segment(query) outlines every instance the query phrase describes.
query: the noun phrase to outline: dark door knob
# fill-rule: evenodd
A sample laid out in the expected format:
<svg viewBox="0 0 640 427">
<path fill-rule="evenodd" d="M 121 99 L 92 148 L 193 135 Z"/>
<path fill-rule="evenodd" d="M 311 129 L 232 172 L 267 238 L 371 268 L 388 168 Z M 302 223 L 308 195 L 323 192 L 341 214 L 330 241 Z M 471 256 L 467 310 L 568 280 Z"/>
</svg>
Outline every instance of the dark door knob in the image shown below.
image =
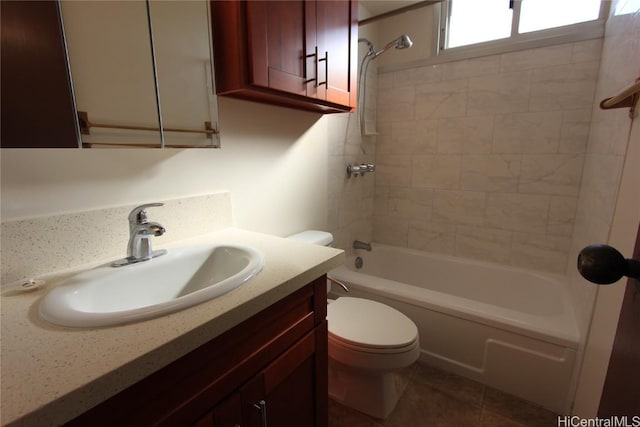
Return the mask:
<svg viewBox="0 0 640 427">
<path fill-rule="evenodd" d="M 640 279 L 640 259 L 625 259 L 621 253 L 611 246 L 600 244 L 595 244 L 586 247 L 581 250 L 577 259 L 577 266 L 578 270 L 583 277 L 589 281 L 598 284 L 611 284 L 626 276 L 636 279 Z"/>
</svg>

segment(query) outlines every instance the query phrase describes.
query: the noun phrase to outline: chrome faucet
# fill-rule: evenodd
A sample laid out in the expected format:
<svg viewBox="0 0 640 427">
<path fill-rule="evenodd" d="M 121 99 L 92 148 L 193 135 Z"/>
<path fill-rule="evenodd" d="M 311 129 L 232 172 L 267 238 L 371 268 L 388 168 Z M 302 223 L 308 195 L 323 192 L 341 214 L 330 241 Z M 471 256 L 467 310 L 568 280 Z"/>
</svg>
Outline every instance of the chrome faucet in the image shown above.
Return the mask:
<svg viewBox="0 0 640 427">
<path fill-rule="evenodd" d="M 369 243 L 363 242 L 358 240 L 354 240 L 353 244 L 353 248 L 356 249 L 362 249 L 367 251 L 371 251 L 372 249 L 371 244 Z"/>
<path fill-rule="evenodd" d="M 130 234 L 127 249 L 127 257 L 116 261 L 112 263 L 112 267 L 119 267 L 144 261 L 166 254 L 167 250 L 161 250 L 153 251 L 151 241 L 153 236 L 160 236 L 164 234 L 166 230 L 163 226 L 156 222 L 151 222 L 147 221 L 146 208 L 153 207 L 163 206 L 163 203 L 151 203 L 138 206 L 131 211 L 128 216 Z"/>
</svg>

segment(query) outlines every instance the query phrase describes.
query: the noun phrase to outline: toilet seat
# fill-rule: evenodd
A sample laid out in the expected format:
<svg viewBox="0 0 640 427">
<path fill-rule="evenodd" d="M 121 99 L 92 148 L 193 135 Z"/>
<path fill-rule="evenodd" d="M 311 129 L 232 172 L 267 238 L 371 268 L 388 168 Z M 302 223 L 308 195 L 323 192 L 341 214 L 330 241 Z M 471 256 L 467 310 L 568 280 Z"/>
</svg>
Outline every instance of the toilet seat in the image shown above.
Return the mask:
<svg viewBox="0 0 640 427">
<path fill-rule="evenodd" d="M 358 298 L 342 297 L 328 305 L 327 312 L 329 335 L 329 340 L 342 348 L 371 353 L 402 353 L 413 350 L 417 346 L 418 332 L 416 325 L 405 315 L 393 308 L 375 301 Z"/>
</svg>

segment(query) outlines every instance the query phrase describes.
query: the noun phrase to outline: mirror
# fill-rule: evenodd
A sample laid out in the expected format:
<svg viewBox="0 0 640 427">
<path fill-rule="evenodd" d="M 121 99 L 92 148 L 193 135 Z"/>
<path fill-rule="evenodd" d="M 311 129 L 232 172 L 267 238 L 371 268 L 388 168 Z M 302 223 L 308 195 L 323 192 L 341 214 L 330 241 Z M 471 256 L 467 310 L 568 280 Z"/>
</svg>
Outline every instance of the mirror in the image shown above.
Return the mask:
<svg viewBox="0 0 640 427">
<path fill-rule="evenodd" d="M 204 0 L 183 0 L 134 2 L 128 1 L 102 1 L 80 2 L 67 0 L 60 3 L 83 147 L 164 147 L 175 148 L 198 147 L 219 147 L 217 108 L 212 67 L 208 2 Z"/>
</svg>

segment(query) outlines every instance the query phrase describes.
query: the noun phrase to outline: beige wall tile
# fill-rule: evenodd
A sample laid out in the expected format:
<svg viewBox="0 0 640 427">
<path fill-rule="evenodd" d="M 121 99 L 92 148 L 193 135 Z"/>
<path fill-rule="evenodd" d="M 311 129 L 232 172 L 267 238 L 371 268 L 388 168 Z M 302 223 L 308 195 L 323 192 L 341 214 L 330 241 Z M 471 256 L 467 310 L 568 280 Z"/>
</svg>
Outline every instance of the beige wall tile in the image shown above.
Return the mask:
<svg viewBox="0 0 640 427">
<path fill-rule="evenodd" d="M 519 155 L 464 155 L 462 161 L 461 184 L 462 189 L 469 190 L 493 192 L 497 191 L 502 192 L 517 192 L 520 174 L 521 164 L 521 159 Z"/>
<path fill-rule="evenodd" d="M 433 204 L 433 190 L 425 188 L 391 187 L 384 187 L 376 190 L 375 209 L 376 215 L 380 215 L 395 218 L 430 220 L 432 216 Z"/>
<path fill-rule="evenodd" d="M 471 227 L 467 226 L 458 226 L 456 230 L 456 239 L 454 255 L 468 258 L 477 259 L 506 264 L 510 263 L 511 250 L 512 232 L 503 230 Z"/>
<path fill-rule="evenodd" d="M 391 89 L 393 86 L 393 82 L 394 78 L 393 73 L 386 73 L 384 74 L 378 74 L 377 79 L 377 86 L 378 90 L 387 89 Z"/>
<path fill-rule="evenodd" d="M 461 224 L 465 224 L 480 225 L 484 223 L 485 219 L 486 197 L 485 193 L 480 192 L 462 191 L 455 191 L 437 190 L 434 196 L 433 219 L 437 221 Z"/>
<path fill-rule="evenodd" d="M 585 153 L 586 151 L 590 128 L 591 118 L 591 109 L 580 109 L 578 110 L 572 110 L 564 111 L 562 115 L 562 123 L 559 150 L 560 153 Z"/>
<path fill-rule="evenodd" d="M 566 109 L 590 108 L 593 102 L 599 62 L 588 62 L 543 68 L 534 70 L 531 82 L 531 101 L 529 106 L 532 111 L 542 111 Z"/>
<path fill-rule="evenodd" d="M 492 152 L 497 153 L 556 153 L 560 142 L 562 119 L 562 114 L 558 112 L 528 112 L 513 114 L 503 114 L 495 116 L 494 134 L 492 148 Z"/>
<path fill-rule="evenodd" d="M 392 245 L 403 247 L 407 247 L 408 231 L 408 220 L 389 218 L 391 217 L 375 216 L 373 220 L 373 238 L 375 242 Z"/>
<path fill-rule="evenodd" d="M 394 153 L 410 154 L 419 153 L 435 153 L 437 144 L 437 134 L 438 122 L 435 120 L 409 120 L 407 121 L 395 121 L 391 123 L 391 145 L 390 150 Z"/>
<path fill-rule="evenodd" d="M 442 65 L 442 79 L 445 80 L 459 79 L 487 75 L 492 74 L 496 74 L 500 72 L 501 58 L 498 54 L 497 55 L 489 56 L 446 63 Z"/>
<path fill-rule="evenodd" d="M 469 83 L 467 111 L 467 115 L 480 115 L 510 113 L 527 111 L 529 103 L 529 99 L 531 80 L 531 71 L 519 71 L 512 73 L 504 73 L 482 77 L 476 77 L 469 79 Z"/>
<path fill-rule="evenodd" d="M 413 187 L 444 188 L 459 189 L 462 159 L 462 155 L 416 155 L 412 157 L 412 169 L 411 182 Z"/>
<path fill-rule="evenodd" d="M 568 64 L 571 60 L 571 56 L 573 47 L 572 43 L 560 45 L 508 53 L 502 54 L 502 71 L 506 72 L 523 70 L 536 68 L 553 65 Z"/>
<path fill-rule="evenodd" d="M 564 273 L 567 263 L 568 252 L 571 244 L 571 236 L 556 236 L 542 235 L 527 233 L 514 233 L 513 249 L 511 259 L 513 265 L 528 268 L 548 271 L 560 273 Z"/>
<path fill-rule="evenodd" d="M 378 93 L 378 112 L 377 117 L 379 121 L 406 120 L 414 118 L 414 109 L 416 94 L 415 88 L 412 86 L 398 88 L 380 89 Z"/>
<path fill-rule="evenodd" d="M 562 154 L 554 155 L 523 155 L 519 191 L 525 193 L 547 194 L 568 195 L 577 196 L 579 191 L 580 183 L 584 161 L 584 155 Z"/>
<path fill-rule="evenodd" d="M 465 79 L 453 80 L 419 85 L 415 87 L 415 117 L 418 119 L 423 119 L 449 117 L 457 117 L 464 116 L 466 111 L 467 97 L 467 89 L 468 81 Z"/>
<path fill-rule="evenodd" d="M 573 43 L 573 46 L 571 56 L 571 63 L 588 62 L 599 61 L 601 57 L 603 45 L 603 41 L 602 37 L 597 39 L 589 40 Z"/>
<path fill-rule="evenodd" d="M 375 170 L 376 185 L 391 186 L 409 186 L 411 182 L 411 155 L 397 155 L 393 154 L 381 157 L 376 160 L 376 172 Z"/>
<path fill-rule="evenodd" d="M 415 249 L 446 254 L 453 255 L 455 242 L 455 225 L 444 223 L 413 220 L 409 224 L 408 247 Z"/>
<path fill-rule="evenodd" d="M 575 219 L 575 215 L 577 204 L 577 197 L 552 196 L 550 199 L 549 215 L 547 227 L 547 234 L 552 235 L 572 236 Z"/>
<path fill-rule="evenodd" d="M 545 233 L 548 216 L 549 206 L 549 196 L 521 194 L 497 193 L 489 193 L 487 197 L 486 218 L 485 222 L 489 227 L 515 231 L 521 231 L 537 233 Z"/>
<path fill-rule="evenodd" d="M 412 86 L 429 82 L 440 81 L 442 76 L 442 65 L 429 65 L 431 66 L 426 66 L 397 71 L 392 73 L 393 79 L 393 87 Z"/>
<path fill-rule="evenodd" d="M 466 117 L 442 119 L 438 120 L 437 135 L 437 153 L 490 153 L 493 134 L 493 116 L 477 116 L 475 117 Z"/>
</svg>

